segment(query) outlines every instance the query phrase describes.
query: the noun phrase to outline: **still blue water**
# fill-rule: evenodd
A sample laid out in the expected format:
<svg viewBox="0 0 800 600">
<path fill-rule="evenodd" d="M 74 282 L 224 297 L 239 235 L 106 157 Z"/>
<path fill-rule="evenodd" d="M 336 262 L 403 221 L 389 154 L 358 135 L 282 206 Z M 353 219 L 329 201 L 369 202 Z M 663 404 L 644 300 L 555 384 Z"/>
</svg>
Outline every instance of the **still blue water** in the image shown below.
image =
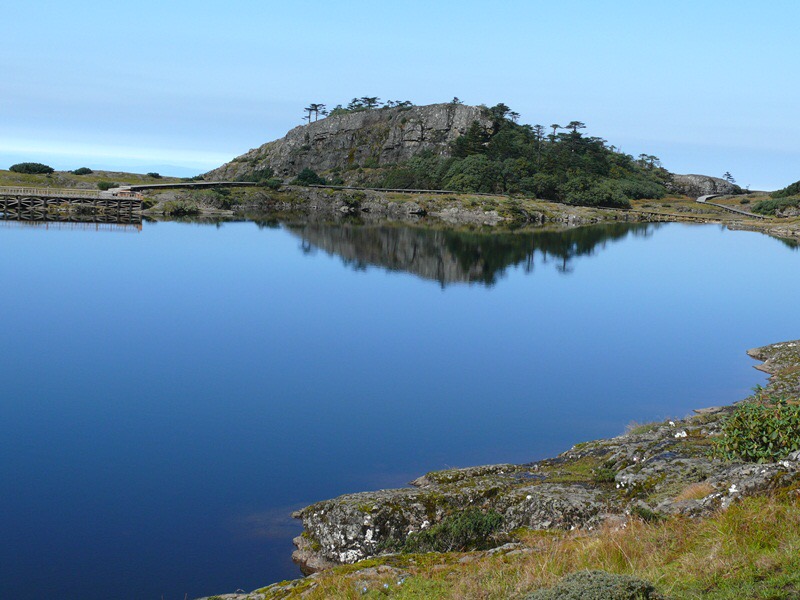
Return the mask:
<svg viewBox="0 0 800 600">
<path fill-rule="evenodd" d="M 17 228 L 0 230 L 0 315 L 0 457 L 0 598 L 181 599 L 256 587 L 300 574 L 290 561 L 291 539 L 300 529 L 286 516 L 297 507 L 344 493 L 400 485 L 429 470 L 501 462 L 524 462 L 561 452 L 576 442 L 621 433 L 628 423 L 683 416 L 695 408 L 738 400 L 763 379 L 745 349 L 800 336 L 796 308 L 800 303 L 800 254 L 778 240 L 754 233 L 676 224 L 489 237 L 393 227 L 257 224 L 245 222 L 217 226 L 147 222 L 140 232 L 125 233 Z"/>
</svg>

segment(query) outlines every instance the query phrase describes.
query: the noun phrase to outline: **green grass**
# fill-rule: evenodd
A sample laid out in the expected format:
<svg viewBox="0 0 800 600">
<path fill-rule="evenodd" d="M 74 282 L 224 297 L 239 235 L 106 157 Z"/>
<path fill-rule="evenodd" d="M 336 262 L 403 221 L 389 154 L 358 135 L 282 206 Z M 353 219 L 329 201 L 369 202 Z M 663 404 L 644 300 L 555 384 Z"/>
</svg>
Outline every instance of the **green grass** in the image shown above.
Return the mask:
<svg viewBox="0 0 800 600">
<path fill-rule="evenodd" d="M 83 188 L 96 189 L 97 182 L 104 181 L 112 181 L 122 184 L 163 183 L 176 183 L 183 180 L 179 178 L 169 177 L 155 178 L 142 174 L 120 172 L 96 171 L 87 175 L 75 175 L 67 171 L 57 171 L 48 175 L 36 175 L 15 173 L 7 170 L 0 170 L 0 186 L 10 186 L 64 188 Z"/>
</svg>

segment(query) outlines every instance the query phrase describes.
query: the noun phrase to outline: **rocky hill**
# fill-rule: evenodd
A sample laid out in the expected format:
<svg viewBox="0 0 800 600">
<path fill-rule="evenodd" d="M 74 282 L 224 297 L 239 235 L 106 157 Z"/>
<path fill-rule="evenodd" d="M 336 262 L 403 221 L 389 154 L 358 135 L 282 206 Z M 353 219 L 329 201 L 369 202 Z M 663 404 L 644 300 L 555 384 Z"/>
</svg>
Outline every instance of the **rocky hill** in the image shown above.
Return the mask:
<svg viewBox="0 0 800 600">
<path fill-rule="evenodd" d="M 236 180 L 267 168 L 272 168 L 277 176 L 288 177 L 308 168 L 318 172 L 338 167 L 343 169 L 354 166 L 362 166 L 369 158 L 374 166 L 398 163 L 427 150 L 441 156 L 449 155 L 450 143 L 465 132 L 475 120 L 488 128 L 491 123 L 483 108 L 459 104 L 448 103 L 423 106 L 400 107 L 365 110 L 332 116 L 294 128 L 283 138 L 263 145 L 206 174 L 205 178 L 211 180 Z"/>
<path fill-rule="evenodd" d="M 680 175 L 682 174 L 673 174 L 671 181 L 670 190 L 674 192 L 693 197 L 697 197 L 709 194 L 735 194 L 743 192 L 740 187 L 723 179 L 704 175 L 692 174 Z"/>
</svg>

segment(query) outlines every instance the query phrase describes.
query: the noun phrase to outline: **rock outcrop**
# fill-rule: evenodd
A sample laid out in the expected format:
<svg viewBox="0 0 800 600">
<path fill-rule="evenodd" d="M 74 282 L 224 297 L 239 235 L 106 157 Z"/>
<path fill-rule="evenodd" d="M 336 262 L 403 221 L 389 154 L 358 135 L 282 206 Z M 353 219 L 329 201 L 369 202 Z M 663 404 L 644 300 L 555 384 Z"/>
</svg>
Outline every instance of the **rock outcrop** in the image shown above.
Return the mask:
<svg viewBox="0 0 800 600">
<path fill-rule="evenodd" d="M 740 187 L 723 179 L 704 175 L 690 174 L 683 175 L 679 174 L 673 174 L 671 181 L 668 185 L 668 189 L 673 192 L 693 197 L 698 197 L 711 194 L 733 194 L 742 192 Z"/>
<path fill-rule="evenodd" d="M 354 112 L 332 116 L 294 128 L 283 138 L 263 145 L 206 174 L 206 180 L 236 180 L 269 167 L 280 177 L 294 176 L 307 167 L 317 172 L 337 167 L 343 169 L 355 166 L 363 166 L 368 159 L 377 165 L 398 163 L 425 151 L 431 151 L 438 155 L 447 155 L 452 141 L 467 131 L 475 120 L 487 128 L 492 124 L 483 108 L 458 104 L 449 103 L 421 106 L 386 108 Z"/>
</svg>

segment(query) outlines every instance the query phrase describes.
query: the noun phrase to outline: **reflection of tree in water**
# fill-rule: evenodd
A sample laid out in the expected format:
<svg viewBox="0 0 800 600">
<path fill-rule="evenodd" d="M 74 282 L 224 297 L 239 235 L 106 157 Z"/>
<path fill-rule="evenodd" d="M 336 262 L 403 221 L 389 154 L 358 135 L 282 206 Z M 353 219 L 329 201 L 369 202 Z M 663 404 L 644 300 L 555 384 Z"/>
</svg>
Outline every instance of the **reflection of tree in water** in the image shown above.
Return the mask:
<svg viewBox="0 0 800 600">
<path fill-rule="evenodd" d="M 800 247 L 800 242 L 797 240 L 789 238 L 776 238 L 786 246 L 793 250 L 798 250 Z"/>
<path fill-rule="evenodd" d="M 519 265 L 527 272 L 534 272 L 537 253 L 541 264 L 552 262 L 561 273 L 572 273 L 574 257 L 592 254 L 598 246 L 602 249 L 607 242 L 621 239 L 629 235 L 644 237 L 652 234 L 659 224 L 616 224 L 585 227 L 561 231 L 539 231 L 520 233 L 484 233 L 434 230 L 399 226 L 367 226 L 311 223 L 287 225 L 287 230 L 301 237 L 301 249 L 305 254 L 320 249 L 332 255 L 340 256 L 345 264 L 357 270 L 362 270 L 371 265 L 391 270 L 408 272 L 424 278 L 438 281 L 443 286 L 458 282 L 481 283 L 488 286 L 494 285 L 510 266 Z"/>
</svg>

